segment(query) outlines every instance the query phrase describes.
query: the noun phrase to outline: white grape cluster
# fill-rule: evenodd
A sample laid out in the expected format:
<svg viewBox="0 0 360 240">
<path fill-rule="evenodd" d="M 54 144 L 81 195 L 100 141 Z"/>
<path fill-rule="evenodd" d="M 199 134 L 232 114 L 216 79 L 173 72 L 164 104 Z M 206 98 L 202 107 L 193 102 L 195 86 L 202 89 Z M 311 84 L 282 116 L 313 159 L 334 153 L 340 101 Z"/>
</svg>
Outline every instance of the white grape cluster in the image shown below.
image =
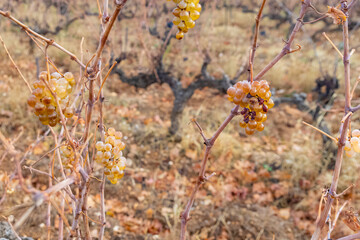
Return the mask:
<svg viewBox="0 0 360 240">
<path fill-rule="evenodd" d="M 116 184 L 118 180 L 123 177 L 126 164 L 126 159 L 127 158 L 123 157 L 123 152 L 121 151 L 125 149 L 125 143 L 121 141 L 123 134 L 119 131 L 117 131 L 113 128 L 109 128 L 105 135 L 105 143 L 101 141 L 98 141 L 95 146 L 97 151 L 95 157 L 95 161 L 104 167 L 104 173 L 107 177 L 107 178 L 112 184 Z"/>
<path fill-rule="evenodd" d="M 353 130 L 350 137 L 349 136 L 349 140 L 346 141 L 344 149 L 345 151 L 346 156 L 351 157 L 356 153 L 360 153 L 360 130 L 356 129 L 357 130 Z"/>
</svg>

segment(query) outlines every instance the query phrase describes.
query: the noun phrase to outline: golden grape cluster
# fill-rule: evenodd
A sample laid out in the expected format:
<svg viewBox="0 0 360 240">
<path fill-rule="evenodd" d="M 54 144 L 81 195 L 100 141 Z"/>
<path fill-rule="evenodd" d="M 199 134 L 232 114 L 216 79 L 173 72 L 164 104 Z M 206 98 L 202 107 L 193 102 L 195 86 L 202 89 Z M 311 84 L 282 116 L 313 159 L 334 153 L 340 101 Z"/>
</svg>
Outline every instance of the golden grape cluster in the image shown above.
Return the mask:
<svg viewBox="0 0 360 240">
<path fill-rule="evenodd" d="M 32 95 L 28 98 L 27 102 L 30 107 L 34 108 L 34 113 L 38 117 L 42 124 L 49 125 L 53 127 L 60 122 L 60 115 L 55 98 L 54 97 L 44 82 L 46 81 L 50 89 L 58 96 L 62 112 L 67 118 L 71 118 L 74 114 L 74 110 L 69 106 L 69 97 L 75 84 L 75 81 L 72 73 L 68 72 L 63 75 L 57 72 L 52 73 L 49 80 L 46 70 L 39 74 L 39 79 L 32 84 L 34 88 Z"/>
<path fill-rule="evenodd" d="M 349 140 L 346 141 L 344 149 L 345 150 L 345 154 L 349 157 L 351 157 L 356 153 L 360 153 L 360 130 L 356 129 L 357 130 L 353 130 L 350 137 L 349 136 Z"/>
<path fill-rule="evenodd" d="M 264 123 L 267 119 L 267 114 L 268 110 L 274 106 L 274 102 L 271 98 L 270 86 L 266 80 L 256 81 L 250 82 L 246 80 L 238 82 L 227 90 L 228 98 L 229 100 L 242 108 L 240 112 L 243 117 L 239 124 L 241 128 L 245 128 L 245 132 L 248 136 L 254 134 L 255 130 L 260 131 L 264 131 Z"/>
<path fill-rule="evenodd" d="M 176 35 L 177 40 L 181 40 L 184 36 L 184 34 L 188 32 L 188 30 L 194 27 L 195 27 L 195 21 L 200 17 L 200 13 L 202 9 L 202 7 L 198 0 L 169 0 L 167 1 L 172 1 L 176 3 L 177 7 L 173 9 L 172 13 L 173 13 L 174 17 L 172 22 L 178 27 L 178 31 Z"/>
<path fill-rule="evenodd" d="M 64 168 L 69 169 L 73 169 L 75 159 L 75 155 L 73 149 L 68 145 L 64 145 L 60 147 L 60 150 L 61 158 Z"/>
<path fill-rule="evenodd" d="M 96 162 L 104 167 L 104 173 L 107 177 L 107 178 L 112 184 L 116 184 L 118 180 L 122 178 L 124 174 L 124 170 L 126 165 L 126 159 L 121 151 L 125 149 L 125 143 L 121 141 L 122 137 L 122 132 L 117 131 L 113 128 L 109 128 L 105 135 L 105 142 L 99 141 L 96 143 L 95 147 L 97 151 L 95 157 Z"/>
</svg>

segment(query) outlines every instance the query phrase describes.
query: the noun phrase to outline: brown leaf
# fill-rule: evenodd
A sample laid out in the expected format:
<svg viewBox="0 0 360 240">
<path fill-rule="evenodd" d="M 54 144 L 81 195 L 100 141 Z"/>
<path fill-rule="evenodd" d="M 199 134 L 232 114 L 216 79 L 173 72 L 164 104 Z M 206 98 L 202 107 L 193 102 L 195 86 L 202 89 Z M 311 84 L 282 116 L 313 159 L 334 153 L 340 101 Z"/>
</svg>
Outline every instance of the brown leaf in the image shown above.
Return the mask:
<svg viewBox="0 0 360 240">
<path fill-rule="evenodd" d="M 328 6 L 328 13 L 327 11 L 326 15 L 332 18 L 334 24 L 338 24 L 338 25 L 343 23 L 347 18 L 345 14 L 340 10 L 334 7 L 332 7 Z"/>
</svg>

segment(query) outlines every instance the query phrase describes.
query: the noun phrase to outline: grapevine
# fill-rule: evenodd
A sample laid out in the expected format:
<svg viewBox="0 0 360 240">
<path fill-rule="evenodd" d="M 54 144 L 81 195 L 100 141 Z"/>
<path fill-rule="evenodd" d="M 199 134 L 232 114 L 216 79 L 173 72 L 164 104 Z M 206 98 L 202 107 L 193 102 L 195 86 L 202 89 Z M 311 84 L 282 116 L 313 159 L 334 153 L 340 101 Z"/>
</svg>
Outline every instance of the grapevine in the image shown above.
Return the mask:
<svg viewBox="0 0 360 240">
<path fill-rule="evenodd" d="M 121 132 L 117 131 L 113 128 L 109 128 L 105 135 L 105 142 L 101 141 L 98 141 L 95 146 L 97 151 L 95 157 L 96 162 L 104 167 L 104 173 L 109 181 L 113 184 L 117 183 L 118 179 L 121 179 L 124 175 L 124 171 L 126 163 L 126 158 L 124 157 L 122 152 L 125 148 L 125 143 L 121 141 L 122 137 L 123 136 Z"/>
<path fill-rule="evenodd" d="M 269 84 L 266 80 L 256 81 L 250 82 L 246 80 L 238 82 L 227 90 L 228 100 L 241 107 L 243 109 L 239 112 L 243 117 L 239 123 L 240 127 L 244 128 L 247 135 L 251 135 L 255 133 L 255 131 L 263 131 L 265 127 L 264 123 L 267 119 L 267 114 L 268 110 L 274 106 L 274 102 L 271 98 L 271 93 Z"/>
<path fill-rule="evenodd" d="M 174 8 L 172 12 L 174 16 L 172 22 L 178 27 L 178 31 L 175 37 L 179 40 L 183 39 L 184 35 L 188 32 L 188 30 L 195 27 L 195 21 L 200 17 L 200 13 L 202 9 L 202 7 L 198 0 L 171 0 L 178 5 Z"/>
<path fill-rule="evenodd" d="M 44 71 L 39 74 L 39 79 L 35 81 L 32 85 L 34 89 L 28 99 L 27 102 L 30 107 L 34 109 L 34 113 L 38 118 L 43 125 L 48 125 L 52 127 L 56 126 L 60 121 L 60 111 L 62 111 L 66 118 L 70 118 L 74 115 L 74 111 L 69 105 L 69 96 L 71 93 L 76 82 L 75 81 L 72 73 L 68 72 L 63 75 L 57 72 L 52 73 L 48 79 L 48 72 Z M 55 98 L 51 92 L 55 92 L 59 99 L 61 110 L 58 108 Z M 45 82 L 47 83 L 50 89 L 47 88 Z"/>
<path fill-rule="evenodd" d="M 344 148 L 346 156 L 350 157 L 354 156 L 355 153 L 360 153 L 360 130 L 356 129 L 357 130 L 353 130 L 351 134 L 345 144 Z"/>
</svg>

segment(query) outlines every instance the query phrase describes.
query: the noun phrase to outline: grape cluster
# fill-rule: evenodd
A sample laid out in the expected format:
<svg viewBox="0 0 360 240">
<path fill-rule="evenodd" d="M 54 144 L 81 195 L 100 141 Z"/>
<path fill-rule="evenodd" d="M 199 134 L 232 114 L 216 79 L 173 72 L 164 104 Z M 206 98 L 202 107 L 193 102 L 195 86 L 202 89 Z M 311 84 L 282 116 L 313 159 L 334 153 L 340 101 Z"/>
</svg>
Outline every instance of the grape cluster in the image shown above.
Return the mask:
<svg viewBox="0 0 360 240">
<path fill-rule="evenodd" d="M 42 124 L 47 125 L 54 127 L 60 121 L 60 117 L 59 110 L 57 106 L 56 101 L 54 97 L 46 86 L 44 82 L 45 80 L 47 82 L 51 90 L 56 93 L 59 99 L 61 107 L 61 110 L 65 116 L 65 117 L 70 118 L 74 115 L 74 110 L 69 106 L 69 96 L 72 91 L 73 86 L 75 85 L 75 81 L 72 73 L 68 72 L 63 75 L 57 72 L 52 73 L 49 80 L 46 70 L 39 74 L 39 79 L 32 84 L 34 88 L 32 95 L 28 98 L 27 102 L 30 107 L 34 108 L 34 113 L 38 117 Z"/>
<path fill-rule="evenodd" d="M 349 157 L 351 157 L 356 153 L 360 153 L 360 130 L 356 130 L 358 129 L 354 130 L 353 130 L 350 137 L 349 136 L 349 140 L 346 141 L 344 149 L 345 150 L 345 154 Z"/>
<path fill-rule="evenodd" d="M 118 180 L 122 178 L 124 174 L 124 170 L 126 165 L 126 159 L 121 151 L 125 149 L 125 143 L 121 141 L 122 136 L 121 132 L 117 131 L 113 128 L 109 128 L 105 135 L 105 143 L 101 141 L 98 141 L 95 146 L 97 153 L 96 151 L 95 161 L 100 164 L 104 167 L 104 173 L 107 177 L 107 178 L 112 184 L 116 184 Z"/>
<path fill-rule="evenodd" d="M 176 37 L 179 41 L 180 40 L 184 37 L 184 34 L 188 32 L 188 29 L 195 27 L 195 21 L 200 17 L 200 13 L 202 9 L 202 7 L 198 0 L 172 0 L 174 2 L 177 4 L 177 7 L 173 9 L 172 14 L 173 12 L 174 17 L 172 21 L 178 28 L 178 32 L 177 32 Z"/>
<path fill-rule="evenodd" d="M 64 145 L 60 147 L 60 151 L 61 157 L 63 164 L 64 168 L 68 169 L 72 169 L 74 165 L 75 157 L 75 155 L 73 149 L 68 145 Z"/>
<path fill-rule="evenodd" d="M 227 90 L 228 97 L 229 101 L 233 102 L 234 104 L 239 105 L 242 109 L 240 113 L 243 117 L 239 124 L 241 128 L 245 128 L 245 132 L 248 136 L 254 134 L 255 130 L 260 131 L 264 131 L 264 123 L 267 119 L 267 114 L 268 110 L 274 106 L 274 102 L 271 98 L 270 86 L 266 80 L 256 81 L 250 82 L 246 80 L 238 82 Z"/>
</svg>

